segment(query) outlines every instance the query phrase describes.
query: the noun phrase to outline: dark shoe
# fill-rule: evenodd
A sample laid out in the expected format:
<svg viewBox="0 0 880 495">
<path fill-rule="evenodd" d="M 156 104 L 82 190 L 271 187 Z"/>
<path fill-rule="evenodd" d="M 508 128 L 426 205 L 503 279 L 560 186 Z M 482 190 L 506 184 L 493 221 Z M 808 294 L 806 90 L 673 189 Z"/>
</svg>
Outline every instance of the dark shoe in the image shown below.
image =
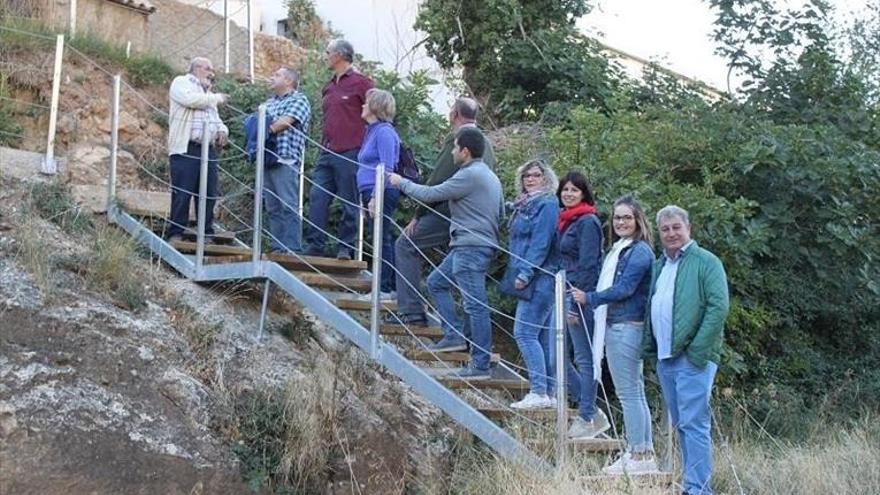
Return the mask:
<svg viewBox="0 0 880 495">
<path fill-rule="evenodd" d="M 0 231 L 8 231 L 12 229 L 11 225 L 8 224 L 4 222 L 0 221 Z"/>
<path fill-rule="evenodd" d="M 488 369 L 483 370 L 474 368 L 470 366 L 467 366 L 455 372 L 451 375 L 453 378 L 457 378 L 463 380 L 483 380 L 491 378 L 491 371 Z"/>
<path fill-rule="evenodd" d="M 384 316 L 384 323 L 397 325 L 398 324 L 409 326 L 427 327 L 428 323 L 426 315 L 422 313 L 418 314 L 399 314 L 389 313 Z"/>
<path fill-rule="evenodd" d="M 448 352 L 467 351 L 467 343 L 461 339 L 449 337 L 443 337 L 441 340 L 433 344 L 427 346 L 427 349 L 434 352 Z"/>
<path fill-rule="evenodd" d="M 339 260 L 352 260 L 353 258 L 351 251 L 347 249 L 342 249 L 337 252 L 337 254 L 336 258 Z"/>
<path fill-rule="evenodd" d="M 325 252 L 321 249 L 316 248 L 312 247 L 308 247 L 304 252 L 305 256 L 322 257 L 326 257 Z"/>
</svg>

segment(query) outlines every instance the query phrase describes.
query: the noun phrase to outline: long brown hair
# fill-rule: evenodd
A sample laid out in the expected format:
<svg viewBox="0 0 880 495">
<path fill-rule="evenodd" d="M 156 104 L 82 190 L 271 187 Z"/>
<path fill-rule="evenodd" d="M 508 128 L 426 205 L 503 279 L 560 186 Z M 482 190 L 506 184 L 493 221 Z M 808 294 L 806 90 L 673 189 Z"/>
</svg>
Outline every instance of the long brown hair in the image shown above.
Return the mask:
<svg viewBox="0 0 880 495">
<path fill-rule="evenodd" d="M 609 233 L 608 237 L 612 243 L 620 238 L 614 231 L 613 218 L 616 207 L 622 205 L 628 206 L 632 211 L 635 219 L 637 231 L 633 237 L 634 241 L 644 240 L 650 246 L 653 251 L 654 246 L 652 230 L 648 219 L 638 201 L 631 195 L 625 195 L 620 197 L 614 202 L 608 227 Z"/>
</svg>

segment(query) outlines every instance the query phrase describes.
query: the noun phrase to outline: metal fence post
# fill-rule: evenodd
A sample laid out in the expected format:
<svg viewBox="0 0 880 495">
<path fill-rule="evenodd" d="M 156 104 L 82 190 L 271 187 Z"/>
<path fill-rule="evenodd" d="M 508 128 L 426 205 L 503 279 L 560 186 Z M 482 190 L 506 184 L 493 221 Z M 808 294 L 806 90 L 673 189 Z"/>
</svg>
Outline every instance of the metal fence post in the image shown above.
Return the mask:
<svg viewBox="0 0 880 495">
<path fill-rule="evenodd" d="M 230 38 L 230 28 L 228 10 L 228 0 L 224 0 L 223 3 L 224 40 L 223 44 L 224 48 L 224 72 L 228 74 L 230 71 L 230 48 L 229 44 Z"/>
<path fill-rule="evenodd" d="M 565 386 L 565 333 L 566 329 L 565 320 L 566 316 L 565 305 L 565 282 L 566 278 L 564 270 L 560 270 L 555 276 L 555 317 L 556 381 L 557 415 L 557 427 L 556 458 L 557 466 L 563 466 L 566 461 L 566 448 L 568 423 L 567 414 L 568 410 L 567 397 Z"/>
<path fill-rule="evenodd" d="M 203 124 L 203 129 L 201 143 L 201 154 L 197 222 L 197 244 L 195 266 L 197 276 L 201 276 L 203 267 L 204 257 L 206 223 L 208 172 L 209 153 L 212 136 L 210 129 L 211 122 L 206 120 Z"/>
<path fill-rule="evenodd" d="M 76 33 L 77 21 L 77 0 L 69 0 L 70 4 L 69 5 L 70 12 L 69 13 L 69 27 L 70 39 L 74 39 Z"/>
<path fill-rule="evenodd" d="M 266 104 L 260 104 L 258 111 L 258 125 L 256 158 L 255 181 L 254 213 L 253 224 L 252 261 L 256 270 L 261 258 L 262 215 L 263 199 L 264 167 L 265 154 L 266 124 Z"/>
<path fill-rule="evenodd" d="M 107 206 L 108 210 L 113 207 L 116 200 L 117 163 L 118 155 L 118 136 L 120 101 L 121 77 L 119 74 L 113 76 L 113 84 L 111 105 L 111 132 L 110 155 L 110 164 L 108 182 L 108 189 Z"/>
<path fill-rule="evenodd" d="M 382 235 L 384 191 L 384 173 L 385 165 L 380 162 L 376 168 L 373 202 L 374 208 L 373 217 L 372 283 L 370 324 L 371 330 L 371 357 L 377 360 L 379 349 L 379 332 L 381 308 L 380 303 L 382 260 Z"/>
<path fill-rule="evenodd" d="M 60 95 L 60 86 L 62 63 L 64 48 L 64 35 L 57 35 L 52 87 L 52 93 L 50 107 L 50 116 L 48 133 L 46 154 L 41 165 L 41 173 L 51 175 L 57 173 L 57 165 L 54 155 L 54 150 L 59 99 Z"/>
<path fill-rule="evenodd" d="M 252 4 L 253 0 L 247 0 L 247 13 L 248 35 L 248 60 L 249 66 L 248 70 L 250 83 L 253 85 L 255 78 L 254 46 L 254 39 L 253 26 L 252 11 L 253 9 Z"/>
<path fill-rule="evenodd" d="M 358 261 L 363 261 L 364 257 L 364 244 L 365 222 L 365 216 L 363 210 L 359 208 L 358 213 L 357 223 L 358 228 L 355 259 Z"/>
<path fill-rule="evenodd" d="M 297 213 L 300 219 L 299 226 L 299 237 L 302 241 L 305 221 L 304 212 L 305 172 L 305 140 L 300 149 L 299 178 L 298 208 Z"/>
</svg>

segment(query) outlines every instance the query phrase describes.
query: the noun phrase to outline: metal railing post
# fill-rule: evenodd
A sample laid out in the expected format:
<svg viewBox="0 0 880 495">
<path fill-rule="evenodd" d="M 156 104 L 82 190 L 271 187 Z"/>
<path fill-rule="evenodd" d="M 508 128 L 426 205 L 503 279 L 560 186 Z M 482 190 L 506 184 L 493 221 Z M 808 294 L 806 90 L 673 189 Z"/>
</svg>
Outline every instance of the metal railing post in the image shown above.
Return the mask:
<svg viewBox="0 0 880 495">
<path fill-rule="evenodd" d="M 271 286 L 271 280 L 267 278 L 264 285 L 264 290 L 261 308 L 260 318 L 257 339 L 258 343 L 262 338 L 264 331 L 266 319 Z"/>
<path fill-rule="evenodd" d="M 52 86 L 49 127 L 47 137 L 47 145 L 46 154 L 41 165 L 41 173 L 46 174 L 57 174 L 57 164 L 54 155 L 54 151 L 59 100 L 60 96 L 60 85 L 64 47 L 64 35 L 57 35 Z"/>
<path fill-rule="evenodd" d="M 224 72 L 228 74 L 230 71 L 230 48 L 229 44 L 230 38 L 230 24 L 228 12 L 228 0 L 223 0 L 223 6 L 224 40 L 223 44 L 224 48 Z"/>
<path fill-rule="evenodd" d="M 116 200 L 117 163 L 118 157 L 118 136 L 120 101 L 121 77 L 119 74 L 113 76 L 113 84 L 111 106 L 111 132 L 110 155 L 110 161 L 108 183 L 108 190 L 107 205 L 108 211 L 112 208 Z"/>
<path fill-rule="evenodd" d="M 364 244 L 365 222 L 365 217 L 363 209 L 358 209 L 358 216 L 357 220 L 358 228 L 355 259 L 358 261 L 363 261 L 364 257 Z"/>
<path fill-rule="evenodd" d="M 69 25 L 68 27 L 70 35 L 70 39 L 74 39 L 76 33 L 77 23 L 77 0 L 69 0 Z"/>
<path fill-rule="evenodd" d="M 557 431 L 556 454 L 557 466 L 563 466 L 566 461 L 566 449 L 568 422 L 567 416 L 568 408 L 565 384 L 565 333 L 566 329 L 565 320 L 565 270 L 560 270 L 555 276 L 555 342 L 557 417 Z"/>
<path fill-rule="evenodd" d="M 372 281 L 370 326 L 371 330 L 370 352 L 373 359 L 377 359 L 379 351 L 380 301 L 382 261 L 382 235 L 384 191 L 384 164 L 379 163 L 376 169 L 375 183 L 373 195 L 373 203 L 374 207 L 373 218 Z"/>
<path fill-rule="evenodd" d="M 299 183 L 298 206 L 297 214 L 300 220 L 299 225 L 299 239 L 303 240 L 304 222 L 305 224 L 304 213 L 305 171 L 305 140 L 301 147 L 300 153 L 299 174 Z"/>
<path fill-rule="evenodd" d="M 195 266 L 197 276 L 201 276 L 204 262 L 205 235 L 206 227 L 207 201 L 208 171 L 209 153 L 212 136 L 210 130 L 210 121 L 203 121 L 203 129 L 201 143 L 201 153 L 198 206 L 197 219 L 197 244 Z"/>
<path fill-rule="evenodd" d="M 261 259 L 262 216 L 264 172 L 266 130 L 266 104 L 260 104 L 258 111 L 258 125 L 256 158 L 255 181 L 255 187 L 253 228 L 252 259 L 255 269 Z"/>
<path fill-rule="evenodd" d="M 247 13 L 248 35 L 248 60 L 249 66 L 248 70 L 250 83 L 253 84 L 255 79 L 254 71 L 255 73 L 254 50 L 254 35 L 253 30 L 252 7 L 253 0 L 247 0 Z"/>
</svg>

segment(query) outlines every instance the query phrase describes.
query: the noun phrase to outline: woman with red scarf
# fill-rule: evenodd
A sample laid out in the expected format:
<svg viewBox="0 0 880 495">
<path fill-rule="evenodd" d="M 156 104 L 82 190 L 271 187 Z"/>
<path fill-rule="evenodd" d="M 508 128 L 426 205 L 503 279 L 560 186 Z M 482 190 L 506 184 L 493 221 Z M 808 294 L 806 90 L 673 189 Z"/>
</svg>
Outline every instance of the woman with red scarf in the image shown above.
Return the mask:
<svg viewBox="0 0 880 495">
<path fill-rule="evenodd" d="M 565 270 L 569 287 L 586 292 L 595 291 L 602 263 L 602 237 L 601 223 L 596 214 L 595 203 L 590 185 L 585 175 L 579 172 L 570 172 L 559 181 L 557 196 L 562 207 L 557 224 L 558 245 L 561 257 L 561 267 Z M 571 439 L 593 438 L 609 428 L 609 422 L 605 414 L 596 407 L 597 381 L 593 375 L 593 356 L 591 343 L 594 321 L 592 308 L 569 301 L 567 343 L 574 355 L 574 366 L 566 356 L 566 367 L 569 395 L 578 401 L 578 415 L 574 417 L 569 428 L 568 435 Z"/>
</svg>

